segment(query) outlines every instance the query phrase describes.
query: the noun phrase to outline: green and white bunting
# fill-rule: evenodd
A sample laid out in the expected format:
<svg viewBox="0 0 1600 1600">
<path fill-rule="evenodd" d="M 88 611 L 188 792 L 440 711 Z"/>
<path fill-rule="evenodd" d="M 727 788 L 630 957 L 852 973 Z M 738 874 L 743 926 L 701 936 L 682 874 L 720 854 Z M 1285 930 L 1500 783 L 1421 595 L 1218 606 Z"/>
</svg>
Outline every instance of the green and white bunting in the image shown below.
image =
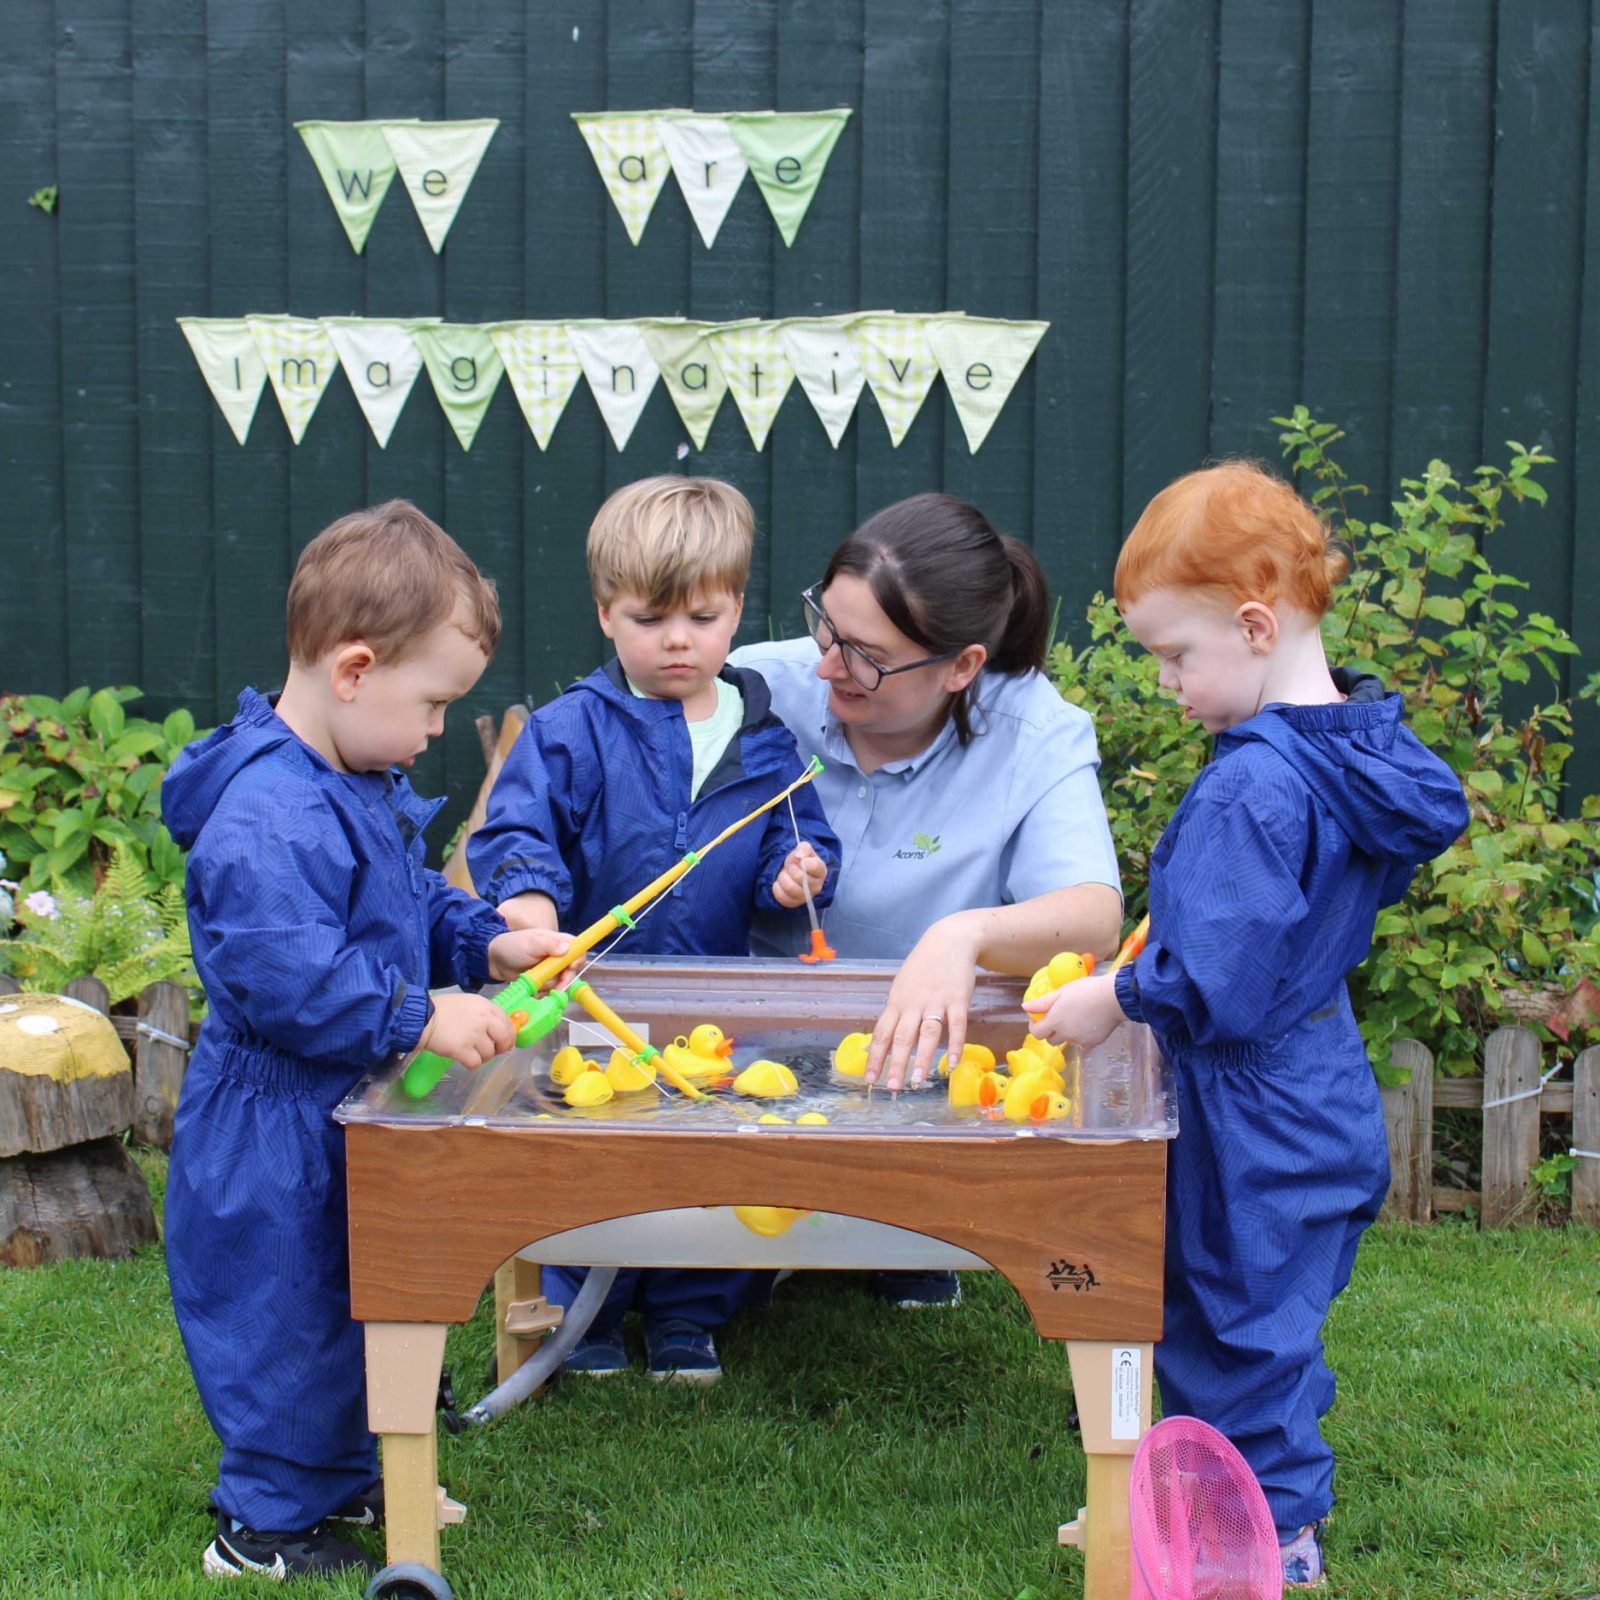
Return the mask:
<svg viewBox="0 0 1600 1600">
<path fill-rule="evenodd" d="M 708 335 L 720 325 L 673 318 L 640 321 L 641 332 L 682 421 L 697 449 L 704 449 L 711 426 L 729 388 Z"/>
<path fill-rule="evenodd" d="M 405 187 L 435 253 L 439 253 L 499 123 L 495 118 L 446 122 L 387 122 L 382 126 Z"/>
<path fill-rule="evenodd" d="M 757 451 L 762 450 L 777 414 L 796 376 L 784 345 L 779 322 L 754 322 L 742 325 L 725 326 L 710 333 L 710 342 Z"/>
<path fill-rule="evenodd" d="M 973 455 L 980 449 L 1049 324 L 963 316 L 928 318 L 924 329 Z"/>
<path fill-rule="evenodd" d="M 865 378 L 848 333 L 849 318 L 789 319 L 780 325 L 784 347 L 796 375 L 829 436 L 832 446 L 837 449 L 856 407 Z"/>
<path fill-rule="evenodd" d="M 541 452 L 548 449 L 553 432 L 584 369 L 570 341 L 565 323 L 523 321 L 490 325 L 488 332 L 503 362 L 518 403 Z"/>
<path fill-rule="evenodd" d="M 431 378 L 438 399 L 463 450 L 469 450 L 504 370 L 503 362 L 485 325 L 436 323 L 416 326 L 412 333 Z"/>
<path fill-rule="evenodd" d="M 294 444 L 299 444 L 338 363 L 337 353 L 327 331 L 318 320 L 284 316 L 252 316 L 246 319 Z"/>
<path fill-rule="evenodd" d="M 313 160 L 354 250 L 362 254 L 373 221 L 396 172 L 396 160 L 384 132 L 385 124 L 377 122 L 304 121 L 295 124 Z"/>
<path fill-rule="evenodd" d="M 266 370 L 249 325 L 244 319 L 188 318 L 177 319 L 209 388 L 239 445 L 245 445 L 266 379 Z"/>
<path fill-rule="evenodd" d="M 619 213 L 632 244 L 638 245 L 672 163 L 658 131 L 658 118 L 670 113 L 573 113 L 573 118 L 593 157 L 601 177 Z"/>
<path fill-rule="evenodd" d="M 850 113 L 846 108 L 805 113 L 775 112 L 732 113 L 728 118 L 729 126 L 786 244 L 791 247 Z"/>
<path fill-rule="evenodd" d="M 569 322 L 567 332 L 582 364 L 591 390 L 618 450 L 624 450 L 659 376 L 659 368 L 636 322 Z"/>
<path fill-rule="evenodd" d="M 657 133 L 669 156 L 672 171 L 706 247 L 712 247 L 728 211 L 749 169 L 726 118 L 687 113 L 657 118 Z"/>
<path fill-rule="evenodd" d="M 897 314 L 884 315 L 868 314 L 851 321 L 848 330 L 868 385 L 879 403 L 894 446 L 898 448 L 919 411 L 940 368 L 926 337 L 925 316 Z"/>
<path fill-rule="evenodd" d="M 331 317 L 321 319 L 337 353 L 342 368 L 379 447 L 385 449 L 423 363 L 422 353 L 411 335 L 417 326 L 440 319 L 418 319 L 407 322 L 391 322 L 372 319 Z"/>
</svg>

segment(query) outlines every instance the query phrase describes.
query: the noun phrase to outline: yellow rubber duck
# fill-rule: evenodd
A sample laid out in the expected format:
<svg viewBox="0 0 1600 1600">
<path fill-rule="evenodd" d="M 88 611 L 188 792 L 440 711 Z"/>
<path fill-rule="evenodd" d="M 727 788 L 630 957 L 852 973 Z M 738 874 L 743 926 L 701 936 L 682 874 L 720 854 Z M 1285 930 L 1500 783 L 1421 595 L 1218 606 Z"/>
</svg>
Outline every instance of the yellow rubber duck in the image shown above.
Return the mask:
<svg viewBox="0 0 1600 1600">
<path fill-rule="evenodd" d="M 833 1071 L 842 1078 L 859 1079 L 864 1077 L 868 1051 L 873 1036 L 867 1032 L 853 1032 L 844 1036 L 834 1050 L 832 1058 Z"/>
<path fill-rule="evenodd" d="M 772 1112 L 766 1112 L 756 1118 L 758 1124 L 774 1125 L 789 1125 L 790 1119 Z"/>
<path fill-rule="evenodd" d="M 567 1045 L 556 1052 L 551 1061 L 549 1070 L 551 1081 L 559 1087 L 567 1087 L 581 1074 L 589 1070 L 599 1070 L 597 1062 L 584 1057 L 580 1049 L 572 1045 Z"/>
<path fill-rule="evenodd" d="M 1036 1071 L 1048 1071 L 1062 1081 L 1055 1086 L 1064 1088 L 1065 1052 L 1061 1047 L 1050 1045 L 1030 1034 L 1025 1037 L 1022 1045 L 1006 1053 L 1007 1061 L 1014 1076 Z"/>
<path fill-rule="evenodd" d="M 772 1098 L 792 1096 L 798 1093 L 798 1082 L 792 1070 L 783 1063 L 762 1059 L 751 1063 L 733 1080 L 732 1089 L 739 1094 L 753 1097 Z"/>
<path fill-rule="evenodd" d="M 996 1069 L 992 1069 L 982 1073 L 977 1085 L 976 1105 L 986 1111 L 996 1107 L 1002 1103 L 1011 1083 L 1009 1075 Z"/>
<path fill-rule="evenodd" d="M 669 1064 L 692 1082 L 725 1076 L 730 1070 L 730 1058 L 735 1041 L 714 1024 L 703 1024 L 693 1028 L 687 1036 L 679 1036 L 661 1052 Z"/>
<path fill-rule="evenodd" d="M 974 1065 L 981 1071 L 993 1068 L 997 1062 L 994 1053 L 986 1047 L 968 1041 L 963 1047 L 957 1066 Z M 948 1051 L 940 1054 L 937 1063 L 937 1073 L 942 1078 L 950 1078 L 953 1070 L 948 1057 Z"/>
<path fill-rule="evenodd" d="M 623 1050 L 615 1049 L 604 1072 L 615 1093 L 628 1093 L 637 1092 L 654 1087 L 657 1080 L 657 1072 L 653 1064 L 636 1060 Z"/>
<path fill-rule="evenodd" d="M 595 1066 L 581 1073 L 565 1088 L 564 1097 L 567 1104 L 576 1108 L 595 1107 L 609 1102 L 614 1096 L 615 1092 L 605 1073 Z"/>
<path fill-rule="evenodd" d="M 1036 1122 L 1045 1122 L 1064 1119 L 1071 1116 L 1073 1108 L 1071 1100 L 1066 1094 L 1059 1092 L 1047 1092 L 1035 1100 L 1030 1109 L 1030 1120 Z"/>
<path fill-rule="evenodd" d="M 798 1221 L 812 1213 L 806 1210 L 765 1206 L 734 1206 L 733 1210 L 735 1217 L 749 1230 L 761 1236 L 770 1238 L 781 1236 Z"/>
<path fill-rule="evenodd" d="M 811 1111 L 802 1114 L 795 1119 L 796 1125 L 826 1125 L 830 1119 L 823 1113 L 815 1111 Z"/>
<path fill-rule="evenodd" d="M 1015 1122 L 1048 1120 L 1052 1115 L 1064 1117 L 1070 1109 L 1070 1104 L 1053 1075 L 1045 1070 L 1020 1074 L 1013 1078 L 1002 1101 L 1006 1120 Z"/>
<path fill-rule="evenodd" d="M 1096 959 L 1092 955 L 1063 952 L 1052 957 L 1047 965 L 1035 972 L 1025 993 L 1025 1001 L 1060 988 L 1070 982 L 1093 973 Z"/>
</svg>

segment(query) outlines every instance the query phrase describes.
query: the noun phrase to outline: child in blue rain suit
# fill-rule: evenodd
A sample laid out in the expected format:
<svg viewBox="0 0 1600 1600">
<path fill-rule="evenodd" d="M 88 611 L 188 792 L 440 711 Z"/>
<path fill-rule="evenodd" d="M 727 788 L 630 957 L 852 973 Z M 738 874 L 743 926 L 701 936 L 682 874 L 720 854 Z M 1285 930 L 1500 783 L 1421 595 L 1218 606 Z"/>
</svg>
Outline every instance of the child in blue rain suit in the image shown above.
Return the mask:
<svg viewBox="0 0 1600 1600">
<path fill-rule="evenodd" d="M 1185 795 L 1151 859 L 1149 942 L 1139 959 L 1112 977 L 1085 980 L 1037 1000 L 1039 1037 L 1093 1046 L 1125 1019 L 1149 1023 L 1174 1070 L 1180 1119 L 1169 1167 L 1164 1337 L 1155 1357 L 1165 1413 L 1200 1416 L 1231 1438 L 1259 1477 L 1278 1527 L 1287 1586 L 1316 1586 L 1323 1579 L 1319 1529 L 1332 1505 L 1333 1457 L 1318 1428 L 1336 1393 L 1320 1340 L 1329 1305 L 1349 1279 L 1358 1239 L 1384 1201 L 1390 1176 L 1379 1096 L 1344 980 L 1367 955 L 1378 909 L 1401 898 L 1416 868 L 1448 847 L 1468 823 L 1460 780 L 1401 724 L 1401 702 L 1370 677 L 1329 671 L 1319 626 L 1344 563 L 1313 513 L 1289 487 L 1248 463 L 1229 463 L 1179 479 L 1154 499 L 1125 543 L 1116 572 L 1116 599 L 1130 631 L 1161 660 L 1160 682 L 1216 739 L 1214 757 Z"/>
<path fill-rule="evenodd" d="M 449 536 L 403 501 L 340 519 L 305 549 L 288 597 L 289 678 L 275 704 L 246 688 L 233 721 L 179 754 L 161 788 L 164 821 L 190 853 L 185 887 L 196 962 L 210 1005 L 178 1102 L 165 1212 L 168 1264 L 176 1315 L 203 1405 L 222 1442 L 214 1536 L 202 1559 L 208 1576 L 278 1576 L 376 1566 L 358 1546 L 328 1531 L 327 1521 L 373 1522 L 381 1512 L 375 1442 L 366 1425 L 362 1330 L 350 1313 L 343 1133 L 330 1114 L 368 1069 L 422 1044 L 471 1066 L 512 1045 L 510 1019 L 478 994 L 428 995 L 429 984 L 475 987 L 489 977 L 508 978 L 567 943 L 542 932 L 509 933 L 502 917 L 423 867 L 422 830 L 441 804 L 418 799 L 401 772 L 442 728 L 443 708 L 474 685 L 500 634 L 495 592 Z"/>
<path fill-rule="evenodd" d="M 589 534 L 586 554 L 601 627 L 616 647 L 617 657 L 531 716 L 491 792 L 486 819 L 468 846 L 474 884 L 515 926 L 583 928 L 798 777 L 804 768 L 793 737 L 771 708 L 767 684 L 757 673 L 724 666 L 741 613 L 753 538 L 753 513 L 742 493 L 715 479 L 662 476 L 622 488 L 601 507 Z M 698 865 L 620 943 L 623 954 L 747 955 L 754 912 L 803 906 L 807 883 L 818 906 L 829 904 L 840 850 L 809 784 L 758 823 L 736 833 Z M 629 1270 L 621 1271 L 594 1323 L 566 1361 L 567 1370 L 602 1376 L 627 1367 L 621 1322 L 630 1306 L 643 1314 L 650 1371 L 661 1380 L 707 1383 L 721 1375 L 713 1333 L 738 1308 L 753 1276 L 746 1271 Z M 551 1267 L 544 1272 L 546 1291 L 554 1303 L 571 1305 L 583 1272 Z"/>
</svg>

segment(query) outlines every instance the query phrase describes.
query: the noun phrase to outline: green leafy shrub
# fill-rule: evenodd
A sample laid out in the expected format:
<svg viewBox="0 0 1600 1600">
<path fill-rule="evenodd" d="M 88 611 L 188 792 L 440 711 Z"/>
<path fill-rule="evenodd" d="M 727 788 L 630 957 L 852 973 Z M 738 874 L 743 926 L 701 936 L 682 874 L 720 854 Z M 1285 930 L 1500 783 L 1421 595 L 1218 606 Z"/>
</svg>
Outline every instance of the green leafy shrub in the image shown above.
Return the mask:
<svg viewBox="0 0 1600 1600">
<path fill-rule="evenodd" d="M 1487 550 L 1507 500 L 1545 502 L 1535 471 L 1552 458 L 1512 442 L 1508 467 L 1481 466 L 1464 483 L 1436 459 L 1421 478 L 1403 479 L 1388 521 L 1365 521 L 1351 507 L 1366 488 L 1352 484 L 1329 452 L 1344 434 L 1300 408 L 1278 422 L 1286 455 L 1352 560 L 1352 574 L 1323 623 L 1330 662 L 1374 673 L 1402 697 L 1412 730 L 1462 776 L 1472 819 L 1460 842 L 1421 870 L 1406 900 L 1379 915 L 1373 954 L 1351 979 L 1353 1003 L 1379 1074 L 1390 1074 L 1392 1041 L 1407 1036 L 1428 1044 L 1444 1073 L 1477 1071 L 1482 1038 L 1503 1022 L 1537 1021 L 1600 955 L 1596 925 L 1597 795 L 1561 810 L 1562 773 L 1573 750 L 1571 697 L 1562 695 L 1558 658 L 1577 648 L 1552 617 L 1520 609 L 1514 597 L 1527 583 L 1492 566 Z M 1093 711 L 1101 741 L 1103 789 L 1134 916 L 1143 910 L 1150 851 L 1210 746 L 1194 725 L 1180 721 L 1157 686 L 1158 665 L 1125 635 L 1113 605 L 1097 594 L 1089 612 L 1091 639 L 1084 649 L 1055 648 L 1050 672 L 1065 696 Z"/>
<path fill-rule="evenodd" d="M 25 891 L 67 886 L 88 894 L 120 846 L 156 882 L 182 885 L 184 856 L 160 820 L 158 792 L 165 770 L 180 749 L 197 735 L 194 720 L 187 710 L 174 711 L 162 724 L 128 716 L 124 707 L 141 693 L 132 687 L 91 691 L 83 686 L 60 701 L 41 695 L 0 695 L 0 846 Z"/>
</svg>

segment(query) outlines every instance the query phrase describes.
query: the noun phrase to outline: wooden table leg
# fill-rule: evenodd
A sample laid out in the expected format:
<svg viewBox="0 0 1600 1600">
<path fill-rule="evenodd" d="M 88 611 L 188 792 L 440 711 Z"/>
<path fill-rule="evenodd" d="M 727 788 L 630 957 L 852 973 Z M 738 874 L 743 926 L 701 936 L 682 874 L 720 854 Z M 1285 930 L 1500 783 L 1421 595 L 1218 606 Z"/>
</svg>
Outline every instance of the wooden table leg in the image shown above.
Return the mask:
<svg viewBox="0 0 1600 1600">
<path fill-rule="evenodd" d="M 1067 1346 L 1087 1468 L 1086 1504 L 1075 1521 L 1060 1528 L 1059 1541 L 1080 1546 L 1085 1552 L 1084 1600 L 1125 1600 L 1129 1587 L 1131 1547 L 1128 1498 L 1132 1461 L 1139 1440 L 1150 1425 L 1153 1387 L 1153 1344 L 1069 1341 Z"/>
<path fill-rule="evenodd" d="M 496 1383 L 505 1383 L 517 1369 L 529 1359 L 542 1343 L 542 1336 L 519 1337 L 506 1331 L 507 1311 L 512 1304 L 539 1299 L 541 1295 L 541 1267 L 519 1256 L 508 1259 L 496 1272 L 494 1279 L 496 1343 L 495 1347 Z"/>
<path fill-rule="evenodd" d="M 389 1565 L 404 1561 L 419 1562 L 438 1570 L 440 1562 L 438 1527 L 443 1516 L 456 1521 L 454 1502 L 446 1502 L 438 1485 L 435 1413 L 447 1329 L 444 1324 L 365 1323 L 369 1426 L 380 1438 L 386 1513 L 386 1552 Z"/>
</svg>

